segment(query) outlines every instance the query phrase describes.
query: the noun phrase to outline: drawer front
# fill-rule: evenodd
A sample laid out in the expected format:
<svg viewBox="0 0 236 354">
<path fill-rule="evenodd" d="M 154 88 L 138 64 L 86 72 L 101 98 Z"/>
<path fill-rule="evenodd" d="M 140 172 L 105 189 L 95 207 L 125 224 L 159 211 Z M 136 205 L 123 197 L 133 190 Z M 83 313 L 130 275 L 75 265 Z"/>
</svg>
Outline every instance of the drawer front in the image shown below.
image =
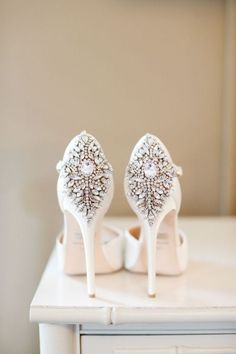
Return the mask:
<svg viewBox="0 0 236 354">
<path fill-rule="evenodd" d="M 85 335 L 81 337 L 82 350 L 82 354 L 92 354 L 96 353 L 100 354 L 236 354 L 236 335 L 166 335 L 164 336 L 154 335 Z"/>
<path fill-rule="evenodd" d="M 176 354 L 176 348 L 174 347 L 170 348 L 154 349 L 137 349 L 131 350 L 133 349 L 127 349 L 115 350 L 111 353 L 118 354 L 141 354 L 145 353 L 150 354 Z"/>
<path fill-rule="evenodd" d="M 179 354 L 235 354 L 236 352 L 236 346 L 232 347 L 226 346 L 218 348 L 216 346 L 215 348 L 211 347 L 206 348 L 202 347 L 197 348 L 189 347 L 183 347 L 179 348 L 178 353 Z"/>
</svg>

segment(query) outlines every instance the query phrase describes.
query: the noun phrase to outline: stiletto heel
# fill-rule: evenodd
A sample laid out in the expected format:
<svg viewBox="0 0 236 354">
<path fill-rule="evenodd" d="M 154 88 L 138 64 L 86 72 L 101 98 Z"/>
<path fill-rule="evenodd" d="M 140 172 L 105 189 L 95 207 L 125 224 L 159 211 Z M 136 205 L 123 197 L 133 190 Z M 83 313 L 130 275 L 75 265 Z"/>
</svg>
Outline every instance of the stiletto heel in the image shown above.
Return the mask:
<svg viewBox="0 0 236 354">
<path fill-rule="evenodd" d="M 125 191 L 128 202 L 139 218 L 140 226 L 126 231 L 125 264 L 125 268 L 131 271 L 148 273 L 148 294 L 151 298 L 156 296 L 156 274 L 179 274 L 185 270 L 187 265 L 187 245 L 185 235 L 177 228 L 177 215 L 180 207 L 181 199 L 181 192 L 178 177 L 182 172 L 181 168 L 174 165 L 168 151 L 162 142 L 156 137 L 150 134 L 147 134 L 140 139 L 134 148 L 128 165 L 126 169 L 124 183 Z"/>
<path fill-rule="evenodd" d="M 122 267 L 122 232 L 110 226 L 106 226 L 102 225 L 103 218 L 110 204 L 113 194 L 113 182 L 112 169 L 103 152 L 101 147 L 95 138 L 84 131 L 73 139 L 66 148 L 64 155 L 63 160 L 58 163 L 57 168 L 59 175 L 57 187 L 58 198 L 60 207 L 64 215 L 64 232 L 58 237 L 57 242 L 58 257 L 60 266 L 66 274 L 87 274 L 87 281 L 88 295 L 95 298 L 95 273 L 107 273 L 118 270 Z"/>
<path fill-rule="evenodd" d="M 156 239 L 154 227 L 149 225 L 148 222 L 145 221 L 143 225 L 144 232 L 146 236 L 147 248 L 148 271 L 148 293 L 149 297 L 155 297 L 156 295 L 156 246 L 155 248 Z"/>
<path fill-rule="evenodd" d="M 85 225 L 81 226 L 85 251 L 86 268 L 87 276 L 87 282 L 88 294 L 91 298 L 95 297 L 95 268 L 94 259 L 95 261 L 94 248 L 95 229 L 94 225 L 83 224 Z"/>
</svg>

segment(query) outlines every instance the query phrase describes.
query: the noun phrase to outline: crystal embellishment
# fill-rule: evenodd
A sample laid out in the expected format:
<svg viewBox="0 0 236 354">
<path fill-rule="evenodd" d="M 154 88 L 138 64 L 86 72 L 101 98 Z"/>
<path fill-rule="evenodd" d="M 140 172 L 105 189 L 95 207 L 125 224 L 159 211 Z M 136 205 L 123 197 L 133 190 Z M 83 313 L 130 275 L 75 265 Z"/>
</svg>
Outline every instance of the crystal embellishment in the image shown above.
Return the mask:
<svg viewBox="0 0 236 354">
<path fill-rule="evenodd" d="M 83 175 L 88 176 L 89 176 L 93 173 L 94 169 L 94 163 L 90 160 L 84 160 L 82 163 L 81 167 L 81 171 Z"/>
<path fill-rule="evenodd" d="M 157 170 L 155 164 L 151 161 L 150 161 L 146 163 L 144 167 L 144 173 L 147 178 L 154 178 L 156 176 Z"/>
<path fill-rule="evenodd" d="M 112 181 L 112 167 L 106 159 L 101 147 L 93 136 L 84 132 L 75 139 L 72 147 L 65 157 L 61 165 L 60 174 L 60 178 L 63 178 L 64 192 L 69 199 L 71 203 L 84 219 L 90 222 L 93 218 L 103 202 L 105 196 Z"/>
<path fill-rule="evenodd" d="M 158 140 L 153 135 L 147 134 L 143 139 L 141 144 L 138 145 L 127 167 L 126 172 L 125 180 L 127 188 L 128 198 L 131 198 L 135 204 L 138 212 L 142 214 L 148 221 L 150 225 L 152 225 L 161 211 L 173 188 L 174 179 L 177 175 L 176 168 Z"/>
</svg>

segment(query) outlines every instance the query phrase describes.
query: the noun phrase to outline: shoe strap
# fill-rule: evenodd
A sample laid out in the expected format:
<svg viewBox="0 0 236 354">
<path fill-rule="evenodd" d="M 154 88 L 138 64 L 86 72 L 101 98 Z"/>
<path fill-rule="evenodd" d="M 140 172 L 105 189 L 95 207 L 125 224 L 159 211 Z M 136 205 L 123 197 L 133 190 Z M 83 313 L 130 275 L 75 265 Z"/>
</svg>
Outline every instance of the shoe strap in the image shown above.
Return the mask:
<svg viewBox="0 0 236 354">
<path fill-rule="evenodd" d="M 58 173 L 60 173 L 63 167 L 64 163 L 61 159 L 59 162 L 58 160 L 58 163 L 56 165 L 56 169 Z"/>
<path fill-rule="evenodd" d="M 183 176 L 183 171 L 182 167 L 174 164 L 174 166 L 176 170 L 177 175 L 178 177 Z"/>
</svg>

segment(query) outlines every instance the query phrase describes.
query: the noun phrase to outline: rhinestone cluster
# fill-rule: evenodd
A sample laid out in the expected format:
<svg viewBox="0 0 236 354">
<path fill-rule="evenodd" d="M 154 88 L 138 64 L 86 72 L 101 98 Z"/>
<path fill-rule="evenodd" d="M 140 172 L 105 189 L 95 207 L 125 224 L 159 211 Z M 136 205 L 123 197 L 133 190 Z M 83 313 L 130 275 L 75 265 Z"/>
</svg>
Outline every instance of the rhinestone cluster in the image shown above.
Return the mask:
<svg viewBox="0 0 236 354">
<path fill-rule="evenodd" d="M 70 151 L 65 161 L 63 161 L 61 169 L 61 176 L 64 180 L 64 191 L 72 203 L 87 221 L 91 220 L 100 206 L 108 189 L 112 179 L 112 170 L 111 166 L 106 159 L 104 154 L 99 144 L 92 136 L 85 133 L 78 136 L 78 137 L 73 147 Z"/>
<path fill-rule="evenodd" d="M 128 195 L 135 203 L 138 210 L 148 221 L 151 226 L 153 224 L 157 216 L 162 210 L 165 203 L 171 192 L 173 185 L 173 180 L 177 175 L 175 167 L 170 161 L 168 157 L 158 141 L 156 140 L 154 136 L 147 134 L 144 139 L 142 144 L 137 149 L 127 167 L 126 174 L 126 179 Z"/>
</svg>

